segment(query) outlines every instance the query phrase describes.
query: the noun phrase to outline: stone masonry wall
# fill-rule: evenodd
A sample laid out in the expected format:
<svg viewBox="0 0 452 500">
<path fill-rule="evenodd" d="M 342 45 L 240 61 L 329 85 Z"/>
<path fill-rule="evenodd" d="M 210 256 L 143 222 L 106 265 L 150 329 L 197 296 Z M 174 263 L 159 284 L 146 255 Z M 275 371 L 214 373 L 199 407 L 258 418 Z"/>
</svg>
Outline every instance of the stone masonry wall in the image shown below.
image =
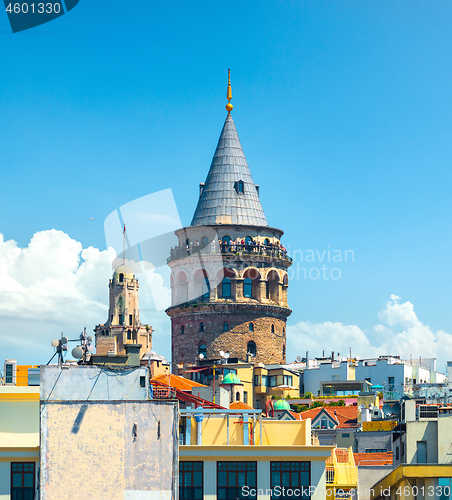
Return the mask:
<svg viewBox="0 0 452 500">
<path fill-rule="evenodd" d="M 268 364 L 273 363 L 285 363 L 286 327 L 286 320 L 269 316 L 263 316 L 250 311 L 239 313 L 201 313 L 181 315 L 172 318 L 172 348 L 173 362 L 182 363 L 194 363 L 198 361 L 198 346 L 205 343 L 207 347 L 207 358 L 220 358 L 220 351 L 229 352 L 231 358 L 236 357 L 243 360 L 247 360 L 247 346 L 249 341 L 254 341 L 256 345 L 256 357 L 249 358 L 251 362 Z M 248 330 L 250 321 L 254 324 L 254 332 Z M 228 331 L 223 330 L 224 322 L 228 322 Z M 204 331 L 200 332 L 200 323 L 204 323 Z M 184 328 L 184 334 L 180 334 L 182 324 Z M 274 325 L 274 333 L 272 333 L 272 325 Z"/>
</svg>

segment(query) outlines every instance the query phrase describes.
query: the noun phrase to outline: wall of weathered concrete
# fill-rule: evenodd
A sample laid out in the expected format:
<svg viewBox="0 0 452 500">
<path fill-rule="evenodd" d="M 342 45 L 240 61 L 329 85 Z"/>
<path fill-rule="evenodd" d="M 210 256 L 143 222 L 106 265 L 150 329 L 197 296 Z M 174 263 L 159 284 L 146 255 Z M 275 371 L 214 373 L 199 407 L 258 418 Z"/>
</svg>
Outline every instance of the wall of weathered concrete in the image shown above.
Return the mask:
<svg viewBox="0 0 452 500">
<path fill-rule="evenodd" d="M 73 500 L 75 493 L 78 498 L 88 498 L 92 500 L 145 500 L 150 499 L 172 500 L 177 498 L 177 408 L 174 403 L 162 401 L 131 401 L 113 402 L 89 401 L 85 402 L 50 402 L 42 404 L 41 419 L 41 500 Z"/>
<path fill-rule="evenodd" d="M 41 401 L 56 401 L 77 400 L 81 401 L 90 400 L 142 400 L 147 399 L 149 388 L 149 381 L 148 368 L 143 366 L 137 367 L 126 367 L 110 368 L 98 366 L 68 366 L 50 365 L 41 367 Z M 140 377 L 144 377 L 145 388 L 140 386 Z"/>
<path fill-rule="evenodd" d="M 178 493 L 178 413 L 177 402 L 146 400 L 148 373 L 148 368 L 107 370 L 96 367 L 76 367 L 44 367 L 41 372 L 41 500 L 71 500 L 75 498 L 86 498 L 92 500 L 176 500 Z M 146 387 L 140 387 L 140 376 L 146 376 Z"/>
</svg>

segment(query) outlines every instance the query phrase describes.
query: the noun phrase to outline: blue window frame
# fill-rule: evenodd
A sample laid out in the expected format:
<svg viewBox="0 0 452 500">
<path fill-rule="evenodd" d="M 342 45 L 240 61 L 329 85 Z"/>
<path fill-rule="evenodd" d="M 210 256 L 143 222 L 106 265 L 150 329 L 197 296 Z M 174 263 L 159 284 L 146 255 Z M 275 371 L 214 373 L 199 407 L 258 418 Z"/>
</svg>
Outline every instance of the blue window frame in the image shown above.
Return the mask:
<svg viewBox="0 0 452 500">
<path fill-rule="evenodd" d="M 252 491 L 256 492 L 257 466 L 257 462 L 217 462 L 217 500 L 241 499 L 256 500 L 256 495 L 248 494 Z M 250 489 L 244 488 L 246 485 Z"/>
<path fill-rule="evenodd" d="M 252 280 L 248 278 L 245 278 L 244 281 L 244 288 L 243 293 L 244 297 L 248 298 L 252 298 Z"/>
<path fill-rule="evenodd" d="M 231 297 L 231 280 L 227 277 L 225 277 L 222 281 L 222 297 L 227 298 Z"/>
<path fill-rule="evenodd" d="M 284 461 L 282 462 L 271 462 L 271 487 L 272 493 L 271 498 L 281 500 L 293 500 L 293 489 L 299 489 L 299 496 L 296 497 L 302 499 L 307 499 L 311 496 L 309 495 L 310 477 L 310 462 Z"/>
<path fill-rule="evenodd" d="M 179 461 L 179 500 L 202 500 L 203 496 L 203 462 L 189 462 Z"/>
</svg>

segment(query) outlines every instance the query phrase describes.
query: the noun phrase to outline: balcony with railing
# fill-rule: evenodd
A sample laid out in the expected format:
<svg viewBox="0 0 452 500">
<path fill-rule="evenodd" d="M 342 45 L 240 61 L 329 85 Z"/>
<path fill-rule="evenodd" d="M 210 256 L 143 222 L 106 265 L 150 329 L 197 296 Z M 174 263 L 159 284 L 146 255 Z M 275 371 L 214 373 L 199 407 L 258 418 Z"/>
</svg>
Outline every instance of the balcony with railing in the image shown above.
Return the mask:
<svg viewBox="0 0 452 500">
<path fill-rule="evenodd" d="M 357 466 L 355 464 L 352 448 L 347 448 L 349 449 L 336 448 L 332 450 L 332 454 L 326 461 L 326 484 L 333 486 L 337 489 L 341 489 L 345 491 L 357 488 L 358 474 Z"/>
<path fill-rule="evenodd" d="M 256 242 L 246 243 L 225 243 L 217 244 L 213 243 L 207 244 L 195 244 L 191 242 L 190 244 L 172 248 L 170 252 L 170 256 L 166 261 L 179 260 L 198 254 L 205 256 L 214 255 L 245 257 L 266 258 L 270 259 L 285 260 L 292 263 L 292 259 L 288 254 L 287 250 L 282 245 L 262 245 Z"/>
</svg>

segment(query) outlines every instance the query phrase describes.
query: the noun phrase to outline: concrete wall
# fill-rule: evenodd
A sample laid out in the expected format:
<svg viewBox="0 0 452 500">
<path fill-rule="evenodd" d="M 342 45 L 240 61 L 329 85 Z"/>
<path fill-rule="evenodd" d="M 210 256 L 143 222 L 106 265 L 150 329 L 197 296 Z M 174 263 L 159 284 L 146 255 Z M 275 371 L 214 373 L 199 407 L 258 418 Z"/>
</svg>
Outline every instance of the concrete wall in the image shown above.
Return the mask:
<svg viewBox="0 0 452 500">
<path fill-rule="evenodd" d="M 33 401 L 1 401 L 0 408 L 0 450 L 7 448 L 34 448 L 39 446 L 39 400 Z"/>
<path fill-rule="evenodd" d="M 393 433 L 390 431 L 368 431 L 364 432 L 356 432 L 356 447 L 355 451 L 359 453 L 365 453 L 367 449 L 385 449 L 388 451 L 392 451 L 392 437 Z M 369 459 L 371 459 L 371 455 L 370 453 Z"/>
<path fill-rule="evenodd" d="M 406 440 L 406 456 L 405 463 L 412 464 L 418 463 L 417 452 L 417 441 L 427 441 L 427 463 L 438 463 L 438 427 L 436 419 L 429 421 L 407 422 L 406 425 L 406 432 L 405 436 Z"/>
<path fill-rule="evenodd" d="M 452 463 L 452 417 L 443 417 L 438 419 L 438 463 L 443 463 L 448 464 Z"/>
<path fill-rule="evenodd" d="M 365 366 L 365 362 L 361 361 L 355 369 L 356 377 L 358 380 L 362 380 L 370 378 L 373 385 L 384 385 L 386 390 L 388 387 L 389 377 L 394 377 L 394 390 L 401 392 L 405 384 L 405 378 L 411 378 L 412 368 L 409 366 L 401 364 L 389 364 L 387 360 L 377 360 L 375 365 Z"/>
<path fill-rule="evenodd" d="M 53 402 L 42 403 L 41 414 L 41 500 L 73 500 L 75 496 L 92 500 L 177 500 L 178 431 L 177 404 L 165 401 L 115 401 Z"/>
<path fill-rule="evenodd" d="M 311 432 L 310 419 L 302 421 L 293 421 L 263 420 L 262 425 L 262 441 L 260 437 L 260 427 L 259 420 L 256 420 L 255 429 L 255 443 L 264 446 L 310 445 L 311 441 Z M 202 423 L 202 444 L 207 445 L 222 446 L 227 445 L 227 421 L 226 417 L 209 416 L 211 417 L 205 417 Z M 229 420 L 229 445 L 244 445 L 244 425 L 242 420 L 236 415 L 230 415 Z M 191 435 L 190 444 L 194 445 L 197 444 L 197 429 L 200 424 L 196 423 L 195 419 L 191 417 Z M 252 421 L 251 416 L 248 425 L 248 434 L 250 444 L 252 441 Z"/>
<path fill-rule="evenodd" d="M 393 470 L 392 465 L 386 466 L 358 466 L 358 496 L 359 500 L 371 500 L 370 491 L 373 485 L 377 483 L 381 479 Z"/>
<path fill-rule="evenodd" d="M 349 380 L 349 371 L 348 362 L 345 361 L 340 363 L 328 363 L 322 364 L 317 368 L 305 370 L 303 375 L 304 387 L 304 393 L 310 392 L 316 397 L 320 388 L 320 381 Z"/>
<path fill-rule="evenodd" d="M 41 367 L 41 401 L 52 401 L 77 400 L 81 401 L 96 400 L 143 400 L 147 399 L 149 388 L 149 372 L 147 367 L 142 367 L 112 368 L 97 366 L 67 366 L 49 365 Z M 145 387 L 140 387 L 140 377 L 145 377 Z"/>
</svg>

